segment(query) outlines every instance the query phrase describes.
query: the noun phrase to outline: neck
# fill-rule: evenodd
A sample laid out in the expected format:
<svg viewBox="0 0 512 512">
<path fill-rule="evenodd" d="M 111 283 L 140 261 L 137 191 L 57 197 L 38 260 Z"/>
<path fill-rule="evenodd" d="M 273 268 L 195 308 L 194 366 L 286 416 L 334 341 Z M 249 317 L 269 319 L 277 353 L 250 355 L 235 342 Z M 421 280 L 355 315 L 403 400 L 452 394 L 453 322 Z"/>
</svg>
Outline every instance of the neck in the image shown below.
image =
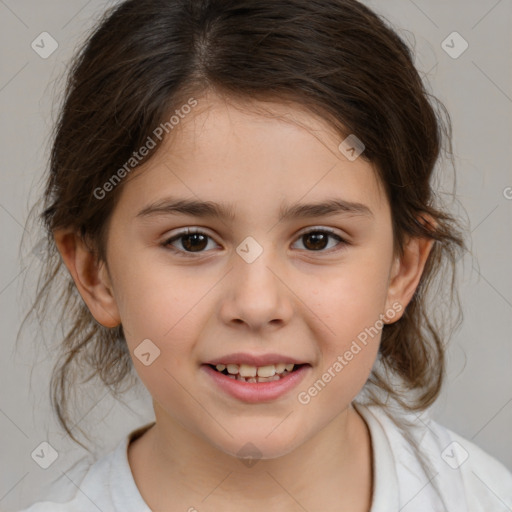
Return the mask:
<svg viewBox="0 0 512 512">
<path fill-rule="evenodd" d="M 193 505 L 199 507 L 203 504 L 212 510 L 261 510 L 261 505 L 277 507 L 282 511 L 297 510 L 298 506 L 308 510 L 346 510 L 366 512 L 370 509 L 372 481 L 372 460 L 370 436 L 366 425 L 352 405 L 337 416 L 313 437 L 285 455 L 274 459 L 255 459 L 249 462 L 227 454 L 185 428 L 167 415 L 155 404 L 156 424 L 129 446 L 128 456 L 134 479 L 144 499 L 152 510 L 194 510 Z"/>
</svg>

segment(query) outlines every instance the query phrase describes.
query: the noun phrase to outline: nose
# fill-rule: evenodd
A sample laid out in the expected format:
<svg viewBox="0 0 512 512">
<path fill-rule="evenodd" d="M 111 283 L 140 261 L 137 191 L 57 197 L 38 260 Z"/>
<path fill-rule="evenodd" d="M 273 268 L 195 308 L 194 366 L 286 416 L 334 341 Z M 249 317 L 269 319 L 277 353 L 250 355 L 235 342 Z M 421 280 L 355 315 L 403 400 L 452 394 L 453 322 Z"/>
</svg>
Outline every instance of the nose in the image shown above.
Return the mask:
<svg viewBox="0 0 512 512">
<path fill-rule="evenodd" d="M 224 323 L 247 328 L 256 331 L 281 327 L 288 323 L 293 313 L 292 293 L 287 285 L 284 274 L 268 250 L 264 250 L 262 254 L 254 261 L 249 263 L 237 254 L 234 255 L 234 268 L 229 274 L 229 282 L 223 297 L 220 312 L 221 319 Z"/>
</svg>

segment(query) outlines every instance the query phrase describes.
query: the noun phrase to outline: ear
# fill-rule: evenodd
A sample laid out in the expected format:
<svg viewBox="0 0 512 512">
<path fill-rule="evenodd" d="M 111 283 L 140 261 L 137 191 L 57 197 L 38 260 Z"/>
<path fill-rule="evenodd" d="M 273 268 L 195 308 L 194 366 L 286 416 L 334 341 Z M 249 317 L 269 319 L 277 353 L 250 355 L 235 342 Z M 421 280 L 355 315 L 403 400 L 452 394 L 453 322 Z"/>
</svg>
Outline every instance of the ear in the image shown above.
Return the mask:
<svg viewBox="0 0 512 512">
<path fill-rule="evenodd" d="M 392 322 L 388 319 L 386 323 L 392 323 L 398 320 L 402 315 L 413 296 L 422 276 L 425 265 L 434 243 L 433 238 L 419 237 L 411 237 L 406 240 L 402 257 L 396 257 L 392 266 L 388 288 L 388 293 L 386 301 L 386 310 L 390 308 L 396 311 L 396 308 L 392 308 L 392 304 L 399 303 L 402 307 L 395 317 L 394 315 Z M 435 226 L 435 220 L 426 214 L 418 220 L 423 224 Z"/>
<path fill-rule="evenodd" d="M 120 324 L 120 317 L 113 293 L 111 281 L 105 262 L 98 262 L 96 256 L 87 246 L 82 238 L 73 231 L 64 229 L 54 231 L 53 235 L 59 252 L 77 287 L 79 292 L 94 318 L 102 325 L 106 327 L 115 327 Z"/>
</svg>

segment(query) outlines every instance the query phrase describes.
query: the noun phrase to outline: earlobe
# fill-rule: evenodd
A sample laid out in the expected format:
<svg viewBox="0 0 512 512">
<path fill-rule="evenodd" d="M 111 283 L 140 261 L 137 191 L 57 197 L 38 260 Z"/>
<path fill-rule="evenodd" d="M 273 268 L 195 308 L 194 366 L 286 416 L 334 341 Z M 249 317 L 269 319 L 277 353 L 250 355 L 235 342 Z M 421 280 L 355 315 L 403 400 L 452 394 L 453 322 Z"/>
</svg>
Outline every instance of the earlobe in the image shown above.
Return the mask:
<svg viewBox="0 0 512 512">
<path fill-rule="evenodd" d="M 63 260 L 75 283 L 79 292 L 94 318 L 103 326 L 112 328 L 120 324 L 120 317 L 113 291 L 112 285 L 105 262 L 99 262 L 94 254 L 81 237 L 71 230 L 55 230 L 54 235 L 55 242 Z"/>
</svg>

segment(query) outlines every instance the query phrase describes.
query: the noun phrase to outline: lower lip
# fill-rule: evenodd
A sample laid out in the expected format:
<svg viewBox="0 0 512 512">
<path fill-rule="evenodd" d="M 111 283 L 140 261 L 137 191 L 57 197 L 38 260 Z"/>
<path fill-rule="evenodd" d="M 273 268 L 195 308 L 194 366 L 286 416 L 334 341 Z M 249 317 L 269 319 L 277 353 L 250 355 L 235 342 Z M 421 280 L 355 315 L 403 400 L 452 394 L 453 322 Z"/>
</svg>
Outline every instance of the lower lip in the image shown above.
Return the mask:
<svg viewBox="0 0 512 512">
<path fill-rule="evenodd" d="M 225 392 L 237 399 L 245 402 L 252 403 L 265 402 L 274 400 L 282 396 L 294 388 L 302 381 L 306 374 L 312 367 L 308 365 L 304 365 L 278 380 L 258 383 L 251 383 L 229 378 L 229 377 L 215 370 L 208 365 L 202 365 L 201 367 L 207 374 L 211 376 L 215 383 Z"/>
</svg>

